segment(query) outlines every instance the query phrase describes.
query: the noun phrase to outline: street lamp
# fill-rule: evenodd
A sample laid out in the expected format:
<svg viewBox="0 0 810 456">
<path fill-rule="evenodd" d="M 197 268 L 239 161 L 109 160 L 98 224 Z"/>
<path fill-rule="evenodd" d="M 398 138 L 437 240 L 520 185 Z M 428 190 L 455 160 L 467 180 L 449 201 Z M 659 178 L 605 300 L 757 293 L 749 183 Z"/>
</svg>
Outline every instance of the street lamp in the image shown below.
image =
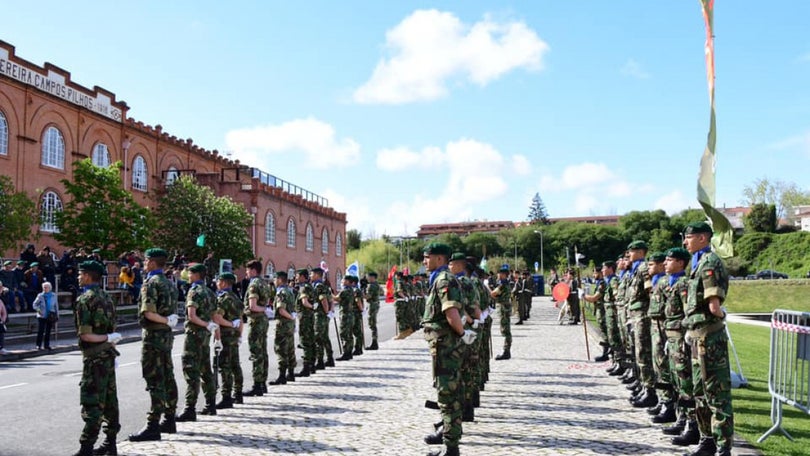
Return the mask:
<svg viewBox="0 0 810 456">
<path fill-rule="evenodd" d="M 515 265 L 514 268 L 516 272 L 518 268 L 517 259 L 517 238 L 516 236 L 514 240 L 515 252 L 514 261 Z"/>
<path fill-rule="evenodd" d="M 534 233 L 539 234 L 541 239 L 540 252 L 540 267 L 541 275 L 544 275 L 543 253 L 543 235 L 542 231 L 538 230 L 534 230 Z"/>
</svg>

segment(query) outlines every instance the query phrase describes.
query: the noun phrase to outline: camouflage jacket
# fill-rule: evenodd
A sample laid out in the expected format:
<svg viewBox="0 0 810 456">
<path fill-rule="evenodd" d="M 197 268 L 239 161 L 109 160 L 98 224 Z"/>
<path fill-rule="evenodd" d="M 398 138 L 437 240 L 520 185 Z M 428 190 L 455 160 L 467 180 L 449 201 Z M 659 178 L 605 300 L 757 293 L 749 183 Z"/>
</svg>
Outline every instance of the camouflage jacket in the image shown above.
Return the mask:
<svg viewBox="0 0 810 456">
<path fill-rule="evenodd" d="M 647 315 L 653 319 L 659 320 L 663 320 L 665 316 L 664 312 L 665 300 L 664 294 L 666 290 L 668 277 L 662 273 L 653 286 L 650 292 L 650 302 Z"/>
<path fill-rule="evenodd" d="M 94 334 L 105 335 L 115 331 L 117 322 L 115 305 L 104 290 L 97 285 L 88 287 L 77 299 L 75 307 L 75 322 L 78 335 L 87 334 Z M 106 342 L 96 343 L 79 340 L 79 345 L 84 357 L 91 357 L 112 345 Z"/>
<path fill-rule="evenodd" d="M 161 271 L 160 273 L 150 274 L 142 286 L 140 293 L 139 320 L 141 327 L 148 330 L 170 330 L 169 325 L 153 322 L 146 319 L 144 315 L 145 312 L 154 312 L 164 317 L 167 317 L 176 312 L 177 294 L 177 290 Z"/>
<path fill-rule="evenodd" d="M 688 329 L 698 329 L 722 321 L 722 317 L 717 317 L 710 312 L 708 298 L 717 296 L 722 304 L 726 297 L 729 284 L 728 274 L 722 261 L 718 255 L 712 251 L 708 251 L 701 256 L 696 268 L 691 271 L 689 279 L 688 299 L 685 313 L 684 326 Z"/>
<path fill-rule="evenodd" d="M 461 286 L 457 278 L 450 273 L 448 269 L 442 269 L 435 277 L 428 293 L 425 312 L 423 318 L 423 327 L 437 332 L 450 331 L 450 327 L 444 312 L 452 308 L 455 308 L 462 312 L 462 295 Z M 504 292 L 508 299 L 509 294 Z"/>
<path fill-rule="evenodd" d="M 198 283 L 193 283 L 187 294 L 186 305 L 187 309 L 192 307 L 196 309 L 196 316 L 205 321 L 211 321 L 211 317 L 216 309 L 216 295 L 202 282 Z M 187 319 L 185 322 L 185 329 L 194 331 L 201 330 L 206 330 L 206 328 L 198 326 Z"/>
<path fill-rule="evenodd" d="M 216 309 L 213 313 L 221 315 L 226 321 L 232 321 L 240 318 L 242 311 L 241 303 L 236 294 L 235 295 L 229 287 L 229 289 L 221 290 L 216 293 Z M 223 336 L 233 336 L 238 335 L 239 331 L 233 328 L 224 326 L 219 328 Z"/>
<path fill-rule="evenodd" d="M 649 293 L 651 286 L 651 280 L 649 274 L 649 270 L 646 261 L 642 259 L 636 268 L 634 273 L 631 268 L 631 272 L 627 273 L 631 275 L 626 290 L 626 302 L 629 306 L 629 310 L 640 311 L 647 312 L 650 298 Z"/>
<path fill-rule="evenodd" d="M 317 302 L 315 289 L 309 282 L 298 285 L 298 292 L 295 306 L 296 312 L 302 313 L 307 312 L 313 312 L 313 309 L 308 308 L 303 305 L 303 299 L 305 298 L 308 300 L 309 304 L 313 305 Z"/>
<path fill-rule="evenodd" d="M 250 312 L 250 298 L 257 298 L 257 306 L 271 306 L 274 300 L 275 294 L 276 294 L 275 285 L 267 281 L 260 277 L 255 277 L 250 280 L 247 289 L 244 294 L 244 313 L 251 316 L 262 316 L 264 312 Z"/>
<path fill-rule="evenodd" d="M 684 311 L 688 293 L 688 280 L 684 273 L 676 277 L 671 275 L 666 278 L 664 297 L 665 330 L 683 330 Z"/>
</svg>

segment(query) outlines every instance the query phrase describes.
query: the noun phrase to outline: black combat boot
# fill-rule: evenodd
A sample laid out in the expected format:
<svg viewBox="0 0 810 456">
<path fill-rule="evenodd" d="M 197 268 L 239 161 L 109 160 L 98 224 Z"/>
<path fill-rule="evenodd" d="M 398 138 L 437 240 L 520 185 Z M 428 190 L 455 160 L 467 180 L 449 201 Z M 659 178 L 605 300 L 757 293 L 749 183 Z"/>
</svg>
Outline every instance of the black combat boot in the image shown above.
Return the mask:
<svg viewBox="0 0 810 456">
<path fill-rule="evenodd" d="M 678 446 L 687 446 L 697 444 L 700 440 L 700 434 L 696 420 L 688 420 L 684 428 L 683 432 L 679 435 L 671 439 L 671 443 Z"/>
<path fill-rule="evenodd" d="M 117 450 L 116 435 L 107 434 L 101 445 L 97 448 L 93 449 L 92 454 L 96 456 L 117 456 Z"/>
<path fill-rule="evenodd" d="M 234 391 L 234 395 L 233 400 L 234 404 L 242 404 L 244 403 L 243 396 L 241 389 Z M 266 393 L 266 387 L 262 386 L 262 389 L 263 393 Z"/>
<path fill-rule="evenodd" d="M 629 375 L 625 375 L 619 378 L 621 379 L 621 383 L 627 385 L 635 383 L 639 381 L 635 374 L 631 372 Z"/>
<path fill-rule="evenodd" d="M 609 376 L 621 376 L 625 373 L 625 369 L 620 362 L 616 362 L 616 363 L 615 367 L 608 371 Z"/>
<path fill-rule="evenodd" d="M 325 367 L 335 367 L 335 364 L 332 351 L 327 354 L 327 359 L 325 365 Z"/>
<path fill-rule="evenodd" d="M 517 322 L 513 324 L 517 325 L 523 325 L 523 321 L 524 321 L 522 318 Z"/>
<path fill-rule="evenodd" d="M 206 403 L 204 407 L 200 413 L 202 415 L 216 415 L 216 403 L 215 396 L 206 398 Z"/>
<path fill-rule="evenodd" d="M 378 344 L 377 340 L 373 340 L 370 346 L 365 347 L 366 350 L 378 350 Z"/>
<path fill-rule="evenodd" d="M 594 358 L 595 363 L 596 362 L 603 362 L 608 360 L 609 358 L 609 353 L 610 349 L 607 345 L 603 345 L 603 351 L 602 355 Z"/>
<path fill-rule="evenodd" d="M 646 410 L 647 414 L 654 416 L 659 414 L 660 413 L 663 406 L 663 400 L 659 400 L 657 404 L 655 406 L 651 407 Z"/>
<path fill-rule="evenodd" d="M 473 406 L 476 407 L 480 407 L 480 392 L 477 390 L 475 390 L 473 394 Z"/>
<path fill-rule="evenodd" d="M 304 363 L 304 364 L 300 372 L 296 373 L 295 372 L 295 376 L 300 377 L 309 377 L 311 373 L 310 367 L 308 363 Z"/>
<path fill-rule="evenodd" d="M 160 432 L 163 433 L 173 434 L 177 432 L 176 429 L 176 418 L 174 413 L 166 414 L 163 419 L 160 423 Z"/>
<path fill-rule="evenodd" d="M 283 385 L 287 383 L 287 380 L 284 372 L 280 372 L 278 378 L 274 381 L 270 382 L 270 385 Z"/>
<path fill-rule="evenodd" d="M 677 418 L 676 415 L 675 402 L 671 400 L 664 402 L 662 407 L 660 413 L 652 418 L 652 422 L 658 424 L 670 423 L 675 422 Z"/>
<path fill-rule="evenodd" d="M 717 451 L 716 456 L 731 456 L 732 452 L 731 451 L 731 445 L 729 441 L 728 445 L 724 445 L 723 447 L 718 447 Z"/>
<path fill-rule="evenodd" d="M 713 437 L 700 437 L 699 443 L 697 448 L 692 452 L 687 454 L 689 456 L 715 456 L 717 449 L 715 441 Z"/>
<path fill-rule="evenodd" d="M 511 357 L 510 349 L 504 349 L 503 353 L 495 357 L 496 360 L 509 360 Z"/>
<path fill-rule="evenodd" d="M 309 364 L 310 374 L 310 375 L 314 375 L 316 372 L 316 366 L 314 362 L 313 362 Z"/>
<path fill-rule="evenodd" d="M 319 359 L 316 364 L 316 368 L 319 370 L 323 370 L 327 367 L 326 366 L 324 362 L 323 359 Z"/>
<path fill-rule="evenodd" d="M 294 367 L 289 367 L 288 370 L 286 377 L 286 380 L 289 382 L 295 382 L 295 376 Z"/>
<path fill-rule="evenodd" d="M 358 345 L 354 350 L 352 353 L 352 356 L 359 356 L 363 354 L 362 346 Z"/>
<path fill-rule="evenodd" d="M 147 421 L 146 425 L 138 432 L 134 434 L 129 434 L 129 440 L 134 442 L 151 441 L 157 441 L 161 440 L 160 426 L 158 421 L 156 420 L 154 421 Z"/>
<path fill-rule="evenodd" d="M 640 380 L 636 379 L 631 383 L 627 384 L 626 385 L 626 389 L 630 391 L 638 391 L 641 385 Z"/>
<path fill-rule="evenodd" d="M 687 419 L 685 411 L 681 411 L 678 415 L 677 421 L 670 426 L 666 427 L 662 429 L 663 434 L 668 435 L 676 436 L 681 434 L 685 428 Z"/>
<path fill-rule="evenodd" d="M 441 450 L 437 450 L 427 453 L 428 456 L 459 456 L 460 454 L 459 449 L 456 445 L 456 447 L 446 447 Z"/>
<path fill-rule="evenodd" d="M 342 356 L 336 359 L 338 361 L 345 361 L 350 360 L 352 359 L 352 355 L 350 352 L 346 351 L 347 352 L 344 352 Z"/>
<path fill-rule="evenodd" d="M 443 424 L 438 427 L 434 428 L 437 430 L 434 433 L 426 435 L 423 440 L 426 444 L 431 445 L 439 445 L 443 443 Z"/>
<path fill-rule="evenodd" d="M 472 404 L 472 400 L 464 403 L 463 407 L 462 416 L 462 422 L 474 422 L 475 418 L 474 413 L 474 408 Z"/>
<path fill-rule="evenodd" d="M 183 411 L 176 419 L 177 422 L 195 422 L 197 416 L 196 411 L 194 406 L 187 405 Z"/>
<path fill-rule="evenodd" d="M 246 391 L 242 392 L 242 396 L 253 397 L 259 397 L 263 396 L 264 392 L 260 383 L 254 383 L 251 389 Z"/>
<path fill-rule="evenodd" d="M 94 452 L 92 443 L 81 443 L 80 448 L 77 452 L 72 455 L 74 456 L 93 456 Z"/>
<path fill-rule="evenodd" d="M 655 405 L 658 401 L 657 395 L 654 389 L 645 387 L 642 396 L 636 401 L 632 403 L 633 407 L 638 408 L 642 408 L 651 407 Z"/>
<path fill-rule="evenodd" d="M 219 403 L 217 403 L 215 407 L 220 410 L 223 409 L 228 409 L 233 408 L 234 403 L 232 397 L 229 395 L 223 395 L 223 396 Z"/>
</svg>

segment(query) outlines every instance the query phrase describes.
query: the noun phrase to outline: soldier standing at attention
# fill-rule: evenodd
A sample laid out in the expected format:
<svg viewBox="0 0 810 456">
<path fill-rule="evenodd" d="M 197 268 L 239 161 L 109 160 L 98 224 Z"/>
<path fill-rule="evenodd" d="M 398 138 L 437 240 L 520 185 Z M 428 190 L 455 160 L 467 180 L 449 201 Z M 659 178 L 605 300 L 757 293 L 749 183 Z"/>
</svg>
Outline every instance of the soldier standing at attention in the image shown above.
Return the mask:
<svg viewBox="0 0 810 456">
<path fill-rule="evenodd" d="M 606 338 L 613 363 L 607 372 L 615 372 L 620 370 L 621 366 L 620 362 L 621 358 L 619 354 L 622 350 L 621 339 L 618 326 L 618 317 L 616 303 L 618 288 L 618 278 L 616 275 L 617 264 L 613 261 L 607 261 L 602 263 L 602 271 L 603 281 L 605 285 L 605 293 L 604 302 L 605 304 Z"/>
<path fill-rule="evenodd" d="M 465 254 L 459 252 L 452 255 L 449 264 L 450 272 L 455 275 L 461 286 L 463 312 L 461 316 L 464 329 L 471 329 L 479 333 L 478 328 L 481 323 L 479 319 L 481 315 L 479 304 L 480 300 L 477 289 L 472 280 L 467 274 L 467 260 Z M 477 405 L 476 398 L 480 400 L 478 388 L 480 384 L 478 377 L 479 357 L 480 348 L 479 344 L 480 336 L 474 339 L 466 348 L 462 366 L 463 396 L 463 406 L 462 419 L 465 423 L 474 421 L 474 409 Z"/>
<path fill-rule="evenodd" d="M 331 300 L 332 294 L 329 286 L 324 283 L 323 278 L 323 269 L 316 267 L 311 270 L 315 297 L 317 304 L 315 311 L 315 356 L 317 360 L 316 369 L 324 369 L 327 367 L 334 367 L 333 351 L 329 334 L 329 327 L 330 317 L 333 313 Z M 328 359 L 324 363 L 324 353 Z"/>
<path fill-rule="evenodd" d="M 252 389 L 244 392 L 243 396 L 261 396 L 266 392 L 269 361 L 267 344 L 269 323 L 268 316 L 273 312 L 272 304 L 275 293 L 274 288 L 261 277 L 262 265 L 259 260 L 252 260 L 246 264 L 249 282 L 244 299 L 244 313 L 249 317 L 250 325 L 248 340 L 251 360 L 253 364 L 252 372 L 253 382 Z"/>
<path fill-rule="evenodd" d="M 217 291 L 216 306 L 213 316 L 214 322 L 220 326 L 215 333 L 215 348 L 220 350 L 218 362 L 222 380 L 221 388 L 222 398 L 212 411 L 207 408 L 201 413 L 211 415 L 216 415 L 216 409 L 226 409 L 233 408 L 234 400 L 232 394 L 233 390 L 239 392 L 240 385 L 235 383 L 241 376 L 241 368 L 239 360 L 239 343 L 243 329 L 241 322 L 242 307 L 239 299 L 233 291 L 233 287 L 236 281 L 236 277 L 233 273 L 227 272 L 220 275 L 216 282 Z M 219 375 L 215 371 L 214 375 Z"/>
<path fill-rule="evenodd" d="M 514 280 L 512 286 L 512 296 L 514 297 L 514 301 L 517 305 L 518 321 L 514 325 L 523 325 L 523 322 L 525 313 L 523 293 L 525 284 L 521 277 L 520 277 L 516 271 L 514 274 Z"/>
<path fill-rule="evenodd" d="M 99 285 L 104 269 L 103 264 L 93 261 L 86 261 L 79 264 L 79 282 L 83 291 L 76 301 L 75 320 L 83 362 L 82 377 L 80 384 L 80 401 L 82 408 L 81 415 L 85 423 L 80 439 L 80 450 L 73 456 L 110 455 L 117 455 L 116 437 L 120 428 L 115 367 L 115 358 L 118 354 L 114 344 L 121 340 L 121 334 L 114 332 L 116 328 L 116 318 L 115 305 Z M 101 446 L 94 450 L 93 446 L 101 429 L 102 423 L 106 423 L 105 438 Z"/>
<path fill-rule="evenodd" d="M 364 305 L 363 293 L 359 286 L 358 281 L 359 280 L 356 276 L 352 276 L 352 289 L 355 295 L 354 305 L 352 307 L 353 311 L 352 324 L 352 332 L 354 349 L 351 356 L 358 356 L 363 354 L 364 341 L 363 318 L 365 312 Z"/>
<path fill-rule="evenodd" d="M 151 399 L 151 406 L 147 416 L 146 426 L 138 432 L 129 436 L 130 442 L 161 440 L 161 433 L 176 433 L 175 414 L 178 395 L 171 355 L 174 337 L 172 331 L 179 320 L 176 312 L 177 298 L 177 290 L 162 272 L 169 255 L 164 249 L 152 248 L 145 251 L 147 277 L 142 286 L 140 295 L 139 320 L 142 329 L 143 346 L 141 357 L 142 371 Z M 159 422 L 163 414 L 164 420 Z"/>
<path fill-rule="evenodd" d="M 343 277 L 342 289 L 339 294 L 335 297 L 338 301 L 340 316 L 340 334 L 343 344 L 343 353 L 341 357 L 336 360 L 343 361 L 352 359 L 353 343 L 352 331 L 355 302 L 355 294 L 351 287 L 352 281 L 352 276 L 348 275 Z"/>
<path fill-rule="evenodd" d="M 665 351 L 667 340 L 665 330 L 664 314 L 665 294 L 667 285 L 665 277 L 664 263 L 667 255 L 662 252 L 655 252 L 648 257 L 648 266 L 652 281 L 652 287 L 650 295 L 650 306 L 648 312 L 651 325 L 651 344 L 653 364 L 657 394 L 659 400 L 657 405 L 647 412 L 653 416 L 653 423 L 667 423 L 676 421 L 675 399 L 667 355 Z"/>
<path fill-rule="evenodd" d="M 395 339 L 403 339 L 410 335 L 413 331 L 409 328 L 408 313 L 409 298 L 406 293 L 406 288 L 404 274 L 401 270 L 395 273 L 395 287 L 394 291 L 395 301 L 395 313 L 398 331 L 398 333 Z"/>
<path fill-rule="evenodd" d="M 646 259 L 648 247 L 645 241 L 633 241 L 628 247 L 632 264 L 630 273 L 631 277 L 626 290 L 627 300 L 627 309 L 633 322 L 634 334 L 635 356 L 639 374 L 640 390 L 632 400 L 632 405 L 637 408 L 651 407 L 657 404 L 658 400 L 655 390 L 655 376 L 653 367 L 650 320 L 648 314 L 652 284 Z"/>
<path fill-rule="evenodd" d="M 206 268 L 205 264 L 195 263 L 188 268 L 191 285 L 186 298 L 187 319 L 185 323 L 185 338 L 182 359 L 183 373 L 187 386 L 185 398 L 185 409 L 175 420 L 179 422 L 196 421 L 196 405 L 201 384 L 206 403 L 205 408 L 209 411 L 215 411 L 216 391 L 210 361 L 210 336 L 218 329 L 219 325 L 211 320 L 216 307 L 216 296 L 208 287 L 206 281 Z"/>
<path fill-rule="evenodd" d="M 730 456 L 733 440 L 733 415 L 727 333 L 725 329 L 725 311 L 721 307 L 727 295 L 729 285 L 727 272 L 721 259 L 711 248 L 712 229 L 706 222 L 698 222 L 686 226 L 684 245 L 692 255 L 687 304 L 685 310 L 684 326 L 687 330 L 686 339 L 691 345 L 694 391 L 696 403 L 696 413 L 700 435 L 699 447 L 690 456 L 714 455 L 715 449 L 720 456 Z"/>
<path fill-rule="evenodd" d="M 594 290 L 593 294 L 587 295 L 583 295 L 583 299 L 587 302 L 593 303 L 597 318 L 598 325 L 602 335 L 602 340 L 598 343 L 603 349 L 602 355 L 594 358 L 594 362 L 602 362 L 608 360 L 609 345 L 608 342 L 608 332 L 606 316 L 605 301 L 608 292 L 606 283 L 603 279 L 602 270 L 599 266 L 595 266 L 593 270 L 594 286 Z"/>
<path fill-rule="evenodd" d="M 316 372 L 315 359 L 315 309 L 318 304 L 315 294 L 315 289 L 309 282 L 309 273 L 307 269 L 300 269 L 296 271 L 298 292 L 296 303 L 296 311 L 301 317 L 299 323 L 299 340 L 303 350 L 303 369 L 294 375 L 299 377 L 307 377 Z"/>
<path fill-rule="evenodd" d="M 377 318 L 380 306 L 379 300 L 381 293 L 381 287 L 377 281 L 378 275 L 376 272 L 372 271 L 368 275 L 369 282 L 365 291 L 365 298 L 368 305 L 368 322 L 372 337 L 372 341 L 370 345 L 364 348 L 367 350 L 378 350 L 378 337 Z"/>
<path fill-rule="evenodd" d="M 287 285 L 288 277 L 286 272 L 278 271 L 275 279 L 276 289 L 276 294 L 274 302 L 276 317 L 276 324 L 274 344 L 274 350 L 277 357 L 279 376 L 271 385 L 282 385 L 290 381 L 295 381 L 294 369 L 296 365 L 294 333 L 297 315 L 294 310 L 295 298 L 292 291 Z"/>
<path fill-rule="evenodd" d="M 491 291 L 491 296 L 496 299 L 497 308 L 499 313 L 500 329 L 501 334 L 504 338 L 504 346 L 502 354 L 496 356 L 495 360 L 507 360 L 511 358 L 511 351 L 512 337 L 510 324 L 511 312 L 510 292 L 508 278 L 509 272 L 509 268 L 503 268 L 498 271 L 498 280 L 496 288 Z"/>
</svg>

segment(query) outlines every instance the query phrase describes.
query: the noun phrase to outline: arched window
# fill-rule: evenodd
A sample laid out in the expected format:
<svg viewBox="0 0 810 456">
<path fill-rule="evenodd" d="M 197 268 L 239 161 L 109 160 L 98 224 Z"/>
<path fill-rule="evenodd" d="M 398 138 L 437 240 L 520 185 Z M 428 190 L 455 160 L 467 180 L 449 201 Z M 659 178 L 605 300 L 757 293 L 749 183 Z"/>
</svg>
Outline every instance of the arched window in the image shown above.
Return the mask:
<svg viewBox="0 0 810 456">
<path fill-rule="evenodd" d="M 291 262 L 288 266 L 287 275 L 288 273 L 288 279 L 291 280 L 295 277 L 295 273 L 296 269 L 294 264 L 292 263 Z"/>
<path fill-rule="evenodd" d="M 105 144 L 101 143 L 97 143 L 93 150 L 92 157 L 92 163 L 99 167 L 109 167 L 111 160 L 108 148 Z"/>
<path fill-rule="evenodd" d="M 45 131 L 42 142 L 42 165 L 54 168 L 64 169 L 65 151 L 65 145 L 63 135 L 56 127 L 50 126 Z"/>
<path fill-rule="evenodd" d="M 132 188 L 136 190 L 147 191 L 147 167 L 145 159 L 141 156 L 136 156 L 133 162 L 132 181 Z"/>
<path fill-rule="evenodd" d="M 327 228 L 324 228 L 322 232 L 322 243 L 321 248 L 322 250 L 322 254 L 328 254 L 329 234 Z"/>
<path fill-rule="evenodd" d="M 49 191 L 43 194 L 42 196 L 40 212 L 40 230 L 44 232 L 60 232 L 56 223 L 56 213 L 63 210 L 62 202 L 58 195 L 55 192 Z"/>
<path fill-rule="evenodd" d="M 312 225 L 308 222 L 306 229 L 306 251 L 313 251 L 314 249 L 314 234 Z"/>
<path fill-rule="evenodd" d="M 338 257 L 342 256 L 342 237 L 340 233 L 336 233 L 335 246 L 335 253 Z"/>
<path fill-rule="evenodd" d="M 296 243 L 296 224 L 294 219 L 291 216 L 288 221 L 287 228 L 287 246 L 295 249 Z"/>
<path fill-rule="evenodd" d="M 274 263 L 272 261 L 268 261 L 268 262 L 265 269 L 265 275 L 272 278 L 276 272 L 275 269 Z"/>
<path fill-rule="evenodd" d="M 0 155 L 8 155 L 8 139 L 9 135 L 8 124 L 4 113 L 0 110 Z"/>
<path fill-rule="evenodd" d="M 267 243 L 276 244 L 276 230 L 275 217 L 272 212 L 268 212 L 266 216 L 265 225 L 265 242 Z"/>
<path fill-rule="evenodd" d="M 179 173 L 176 167 L 172 166 L 170 166 L 167 171 L 166 174 L 165 180 L 166 186 L 169 186 L 174 183 L 179 176 Z"/>
</svg>

